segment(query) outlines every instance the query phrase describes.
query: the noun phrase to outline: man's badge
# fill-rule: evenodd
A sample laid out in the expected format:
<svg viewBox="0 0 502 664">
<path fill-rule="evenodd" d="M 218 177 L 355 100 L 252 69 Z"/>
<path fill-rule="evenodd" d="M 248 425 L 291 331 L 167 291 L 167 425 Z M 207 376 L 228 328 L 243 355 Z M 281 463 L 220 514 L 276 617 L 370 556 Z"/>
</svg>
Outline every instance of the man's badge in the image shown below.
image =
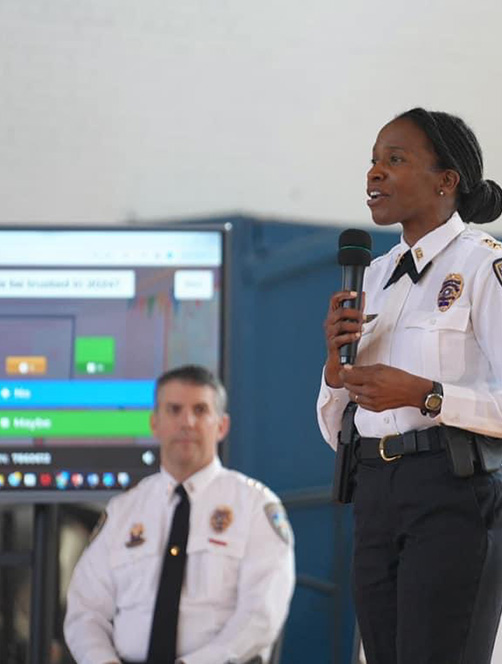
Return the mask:
<svg viewBox="0 0 502 664">
<path fill-rule="evenodd" d="M 269 503 L 264 506 L 264 510 L 270 524 L 277 535 L 287 544 L 289 544 L 291 540 L 291 529 L 285 509 L 282 504 L 278 502 Z"/>
<path fill-rule="evenodd" d="M 107 520 L 108 516 L 106 511 L 103 511 L 100 515 L 90 535 L 88 544 L 91 544 L 96 538 L 99 534 L 103 528 Z"/>
<path fill-rule="evenodd" d="M 211 526 L 213 530 L 217 533 L 222 533 L 230 526 L 233 521 L 233 512 L 231 508 L 227 506 L 218 506 L 214 511 L 211 516 L 210 521 Z"/>
<path fill-rule="evenodd" d="M 144 532 L 144 526 L 140 523 L 136 523 L 131 527 L 129 535 L 129 540 L 125 544 L 126 548 L 131 548 L 144 544 L 145 540 L 143 536 Z"/>
<path fill-rule="evenodd" d="M 463 277 L 459 274 L 451 273 L 444 280 L 438 295 L 438 308 L 443 312 L 449 309 L 452 305 L 460 296 L 462 294 L 464 283 Z"/>
<path fill-rule="evenodd" d="M 502 285 L 502 259 L 498 259 L 493 262 L 492 266 L 496 276 L 501 285 Z"/>
</svg>

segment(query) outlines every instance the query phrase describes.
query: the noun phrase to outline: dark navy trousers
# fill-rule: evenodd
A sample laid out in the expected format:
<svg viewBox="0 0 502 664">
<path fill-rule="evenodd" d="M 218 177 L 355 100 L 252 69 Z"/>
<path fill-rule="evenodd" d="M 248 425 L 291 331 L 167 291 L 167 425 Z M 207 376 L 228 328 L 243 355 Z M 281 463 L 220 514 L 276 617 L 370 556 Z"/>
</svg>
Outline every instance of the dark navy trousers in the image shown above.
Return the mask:
<svg viewBox="0 0 502 664">
<path fill-rule="evenodd" d="M 353 588 L 358 621 L 368 664 L 489 664 L 499 622 L 502 604 L 502 473 L 483 474 L 479 471 L 470 478 L 457 478 L 449 471 L 445 451 L 438 451 L 405 456 L 395 461 L 371 460 L 358 462 L 354 500 L 355 531 L 353 569 Z"/>
</svg>

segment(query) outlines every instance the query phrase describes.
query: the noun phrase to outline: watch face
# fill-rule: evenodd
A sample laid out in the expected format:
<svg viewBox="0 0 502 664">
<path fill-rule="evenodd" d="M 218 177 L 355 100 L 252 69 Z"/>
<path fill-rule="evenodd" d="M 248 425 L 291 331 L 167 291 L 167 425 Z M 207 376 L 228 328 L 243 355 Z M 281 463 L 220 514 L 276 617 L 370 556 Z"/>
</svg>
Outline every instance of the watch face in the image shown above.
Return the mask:
<svg viewBox="0 0 502 664">
<path fill-rule="evenodd" d="M 440 409 L 442 403 L 442 399 L 441 395 L 435 393 L 427 395 L 425 402 L 425 406 L 427 410 L 432 411 L 436 411 Z"/>
</svg>

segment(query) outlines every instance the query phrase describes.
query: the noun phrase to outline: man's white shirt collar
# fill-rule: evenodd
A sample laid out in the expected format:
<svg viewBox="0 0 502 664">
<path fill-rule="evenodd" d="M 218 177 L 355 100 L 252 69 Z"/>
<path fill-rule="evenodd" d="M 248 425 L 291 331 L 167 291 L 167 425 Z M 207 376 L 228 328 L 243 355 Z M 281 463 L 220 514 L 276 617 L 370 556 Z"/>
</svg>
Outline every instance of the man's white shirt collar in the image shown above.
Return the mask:
<svg viewBox="0 0 502 664">
<path fill-rule="evenodd" d="M 217 454 L 210 463 L 206 466 L 186 479 L 182 484 L 190 497 L 194 497 L 205 489 L 222 469 L 222 464 Z M 168 471 L 161 466 L 160 471 L 162 480 L 162 484 L 167 490 L 169 496 L 172 496 L 176 487 L 179 483 Z"/>
</svg>

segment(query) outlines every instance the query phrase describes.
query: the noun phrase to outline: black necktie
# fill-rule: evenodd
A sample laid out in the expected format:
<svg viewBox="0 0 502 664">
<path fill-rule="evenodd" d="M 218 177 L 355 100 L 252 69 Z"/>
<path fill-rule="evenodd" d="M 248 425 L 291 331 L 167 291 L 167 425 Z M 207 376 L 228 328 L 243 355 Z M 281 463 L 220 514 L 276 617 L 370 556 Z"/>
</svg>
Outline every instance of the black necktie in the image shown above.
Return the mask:
<svg viewBox="0 0 502 664">
<path fill-rule="evenodd" d="M 397 265 L 387 283 L 385 284 L 384 289 L 396 282 L 406 273 L 409 275 L 413 283 L 417 283 L 424 275 L 432 264 L 430 261 L 420 273 L 416 269 L 411 250 L 407 250 L 401 257 Z"/>
<path fill-rule="evenodd" d="M 186 560 L 186 547 L 188 538 L 189 526 L 190 503 L 185 488 L 180 483 L 175 490 L 181 499 L 175 509 L 168 542 L 165 550 L 163 565 L 160 578 L 151 630 L 147 664 L 174 664 L 176 657 L 176 641 L 178 620 L 179 604 Z"/>
</svg>

